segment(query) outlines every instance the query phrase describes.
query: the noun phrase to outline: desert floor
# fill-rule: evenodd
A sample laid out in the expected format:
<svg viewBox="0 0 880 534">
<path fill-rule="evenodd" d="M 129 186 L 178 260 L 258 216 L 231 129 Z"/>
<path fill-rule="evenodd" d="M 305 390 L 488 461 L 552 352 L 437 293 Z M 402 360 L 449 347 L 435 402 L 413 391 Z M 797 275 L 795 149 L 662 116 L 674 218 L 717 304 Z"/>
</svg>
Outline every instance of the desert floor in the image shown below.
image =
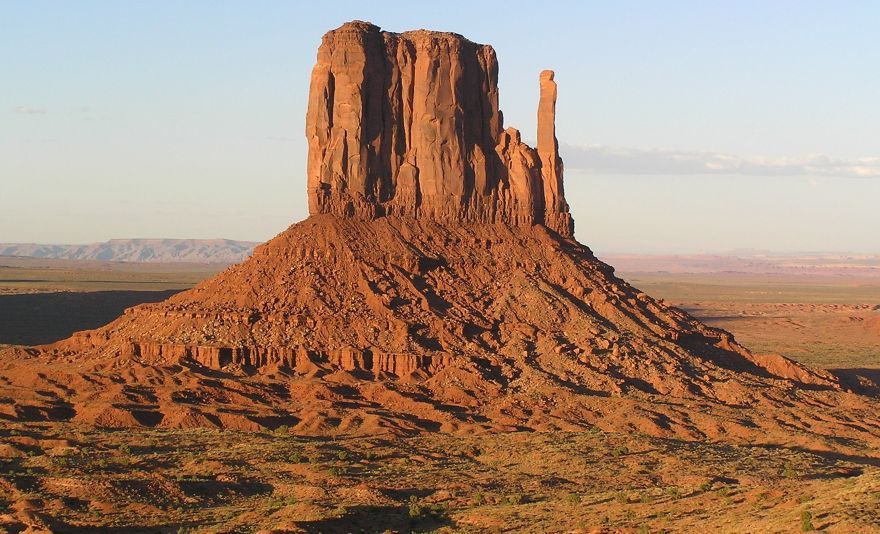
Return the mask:
<svg viewBox="0 0 880 534">
<path fill-rule="evenodd" d="M 17 423 L 0 420 L 0 531 L 17 532 L 44 527 L 57 532 L 492 532 L 799 532 L 814 529 L 830 532 L 880 532 L 880 463 L 873 457 L 849 457 L 790 449 L 687 442 L 630 434 L 548 432 L 458 436 L 431 434 L 336 439 L 295 436 L 282 427 L 272 432 L 240 432 L 216 430 L 106 430 L 65 424 Z M 621 273 L 638 288 L 686 310 L 709 323 L 732 331 L 738 340 L 758 352 L 779 353 L 814 366 L 880 374 L 880 278 L 738 274 Z M 74 331 L 99 326 L 138 302 L 161 300 L 223 267 L 131 265 L 1 259 L 0 264 L 0 344 L 39 344 L 61 339 Z"/>
</svg>

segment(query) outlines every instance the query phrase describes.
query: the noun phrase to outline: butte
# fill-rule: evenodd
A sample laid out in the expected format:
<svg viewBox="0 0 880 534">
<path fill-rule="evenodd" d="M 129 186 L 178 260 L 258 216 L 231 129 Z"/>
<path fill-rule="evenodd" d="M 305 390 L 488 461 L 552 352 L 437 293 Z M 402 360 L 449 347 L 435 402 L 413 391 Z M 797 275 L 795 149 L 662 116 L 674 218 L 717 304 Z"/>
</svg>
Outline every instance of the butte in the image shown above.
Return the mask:
<svg viewBox="0 0 880 534">
<path fill-rule="evenodd" d="M 845 390 L 834 375 L 777 356 L 753 354 L 725 331 L 708 326 L 627 284 L 574 238 L 574 224 L 564 195 L 563 170 L 555 133 L 557 87 L 552 70 L 540 73 L 536 149 L 525 144 L 516 128 L 505 127 L 499 106 L 498 65 L 494 50 L 456 34 L 420 30 L 397 34 L 357 20 L 324 35 L 312 75 L 307 115 L 309 216 L 256 249 L 251 258 L 161 303 L 138 305 L 110 324 L 37 350 L 8 350 L 0 368 L 3 417 L 21 420 L 67 420 L 101 426 L 214 427 L 257 429 L 286 425 L 299 434 L 326 435 L 432 431 L 455 433 L 518 430 L 635 430 L 658 436 L 843 449 L 839 437 L 876 445 L 880 431 L 876 399 Z"/>
</svg>

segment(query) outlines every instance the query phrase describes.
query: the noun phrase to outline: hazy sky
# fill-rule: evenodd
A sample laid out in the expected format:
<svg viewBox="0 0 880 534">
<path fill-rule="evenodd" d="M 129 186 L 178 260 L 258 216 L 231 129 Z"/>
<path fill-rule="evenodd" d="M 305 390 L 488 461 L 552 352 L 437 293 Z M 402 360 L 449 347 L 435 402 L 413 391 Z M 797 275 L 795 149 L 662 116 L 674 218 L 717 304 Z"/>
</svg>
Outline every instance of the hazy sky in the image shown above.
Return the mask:
<svg viewBox="0 0 880 534">
<path fill-rule="evenodd" d="M 733 249 L 880 251 L 880 2 L 855 2 L 461 2 L 323 2 L 319 3 L 187 1 L 164 2 L 6 1 L 0 7 L 0 242 L 85 243 L 120 237 L 221 237 L 264 241 L 306 216 L 304 123 L 309 75 L 322 33 L 352 19 L 369 20 L 392 32 L 424 27 L 452 31 L 494 46 L 500 62 L 501 105 L 506 121 L 533 141 L 540 69 L 555 68 L 559 85 L 557 131 L 566 165 L 567 196 L 574 212 L 577 238 L 601 252 L 639 251 L 662 252 L 723 251 Z"/>
</svg>

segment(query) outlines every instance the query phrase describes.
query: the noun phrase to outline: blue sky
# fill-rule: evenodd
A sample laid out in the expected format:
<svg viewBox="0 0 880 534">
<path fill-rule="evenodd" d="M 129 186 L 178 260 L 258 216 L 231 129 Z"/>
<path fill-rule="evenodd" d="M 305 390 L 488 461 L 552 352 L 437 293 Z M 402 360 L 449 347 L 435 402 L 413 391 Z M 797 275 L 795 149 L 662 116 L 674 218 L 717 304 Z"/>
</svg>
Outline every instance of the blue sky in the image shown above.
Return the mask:
<svg viewBox="0 0 880 534">
<path fill-rule="evenodd" d="M 264 241 L 306 215 L 304 118 L 309 74 L 322 33 L 352 19 L 369 20 L 392 32 L 424 27 L 452 31 L 495 46 L 500 63 L 501 105 L 506 121 L 534 140 L 538 71 L 555 68 L 559 85 L 558 134 L 566 163 L 566 185 L 580 239 L 600 252 L 687 252 L 758 248 L 778 251 L 837 250 L 880 253 L 880 131 L 880 38 L 880 4 L 873 2 L 559 2 L 539 7 L 535 2 L 334 2 L 320 7 L 290 2 L 8 2 L 0 3 L 0 242 L 89 242 L 126 237 L 222 237 Z"/>
</svg>

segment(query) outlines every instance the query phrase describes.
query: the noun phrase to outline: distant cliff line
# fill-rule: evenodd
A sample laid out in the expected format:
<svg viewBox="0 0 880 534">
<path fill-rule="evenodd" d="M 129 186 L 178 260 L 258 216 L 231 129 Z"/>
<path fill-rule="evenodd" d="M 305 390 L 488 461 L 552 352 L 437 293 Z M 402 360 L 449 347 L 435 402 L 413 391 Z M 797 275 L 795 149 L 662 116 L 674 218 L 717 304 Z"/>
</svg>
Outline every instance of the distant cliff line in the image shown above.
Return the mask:
<svg viewBox="0 0 880 534">
<path fill-rule="evenodd" d="M 114 239 L 104 242 L 80 245 L 76 244 L 42 244 L 18 243 L 0 244 L 0 256 L 14 256 L 51 259 L 90 260 L 144 263 L 237 263 L 249 257 L 258 242 L 223 239 Z"/>
</svg>

